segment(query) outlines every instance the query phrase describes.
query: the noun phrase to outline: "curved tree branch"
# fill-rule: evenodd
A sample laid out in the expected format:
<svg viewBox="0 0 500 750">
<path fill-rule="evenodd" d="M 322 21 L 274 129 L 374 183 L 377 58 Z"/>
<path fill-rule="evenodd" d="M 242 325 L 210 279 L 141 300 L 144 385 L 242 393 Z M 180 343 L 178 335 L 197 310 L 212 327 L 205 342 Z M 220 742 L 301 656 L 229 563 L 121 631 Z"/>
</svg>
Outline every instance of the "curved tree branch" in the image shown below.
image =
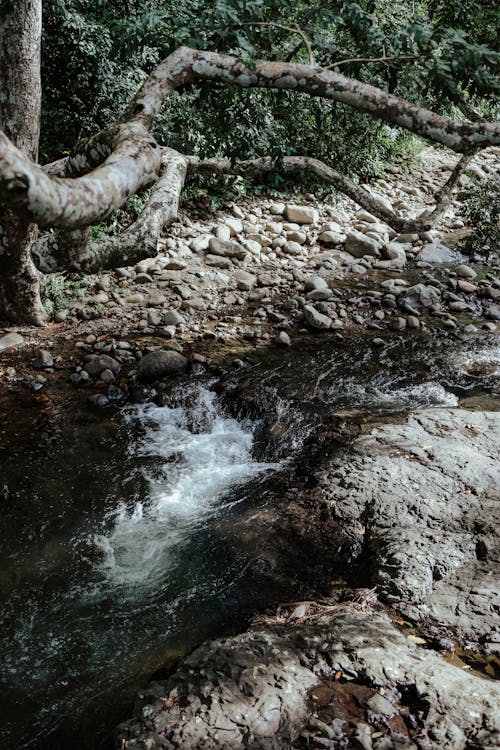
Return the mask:
<svg viewBox="0 0 500 750">
<path fill-rule="evenodd" d="M 467 122 L 461 123 L 435 113 L 375 87 L 320 67 L 297 63 L 275 62 L 257 62 L 249 66 L 237 58 L 227 55 L 182 47 L 175 51 L 155 69 L 122 116 L 123 120 L 139 119 L 148 127 L 159 111 L 166 97 L 175 89 L 197 81 L 209 81 L 243 87 L 259 87 L 299 91 L 310 95 L 332 99 L 406 129 L 432 141 L 442 144 L 459 153 L 464 153 L 492 145 L 500 145 L 500 123 Z"/>
<path fill-rule="evenodd" d="M 430 214 L 419 219 L 409 219 L 400 217 L 372 194 L 345 176 L 337 172 L 320 160 L 304 156 L 284 157 L 279 163 L 268 157 L 233 163 L 228 159 L 214 159 L 200 160 L 194 157 L 189 157 L 188 173 L 226 174 L 235 174 L 250 178 L 266 173 L 278 171 L 291 172 L 307 172 L 332 185 L 340 192 L 346 195 L 373 215 L 400 233 L 419 233 L 431 229 L 446 209 L 451 199 L 452 192 L 464 170 L 473 157 L 472 155 L 462 155 L 446 184 L 435 194 L 436 206 Z"/>
<path fill-rule="evenodd" d="M 141 123 L 134 122 L 121 125 L 117 130 L 112 154 L 97 169 L 77 179 L 64 179 L 53 177 L 22 154 L 0 130 L 0 200 L 4 205 L 43 227 L 77 228 L 97 223 L 119 208 L 130 195 L 147 186 L 156 178 L 160 165 L 160 151 L 155 141 Z"/>
<path fill-rule="evenodd" d="M 70 268 L 94 273 L 100 270 L 133 264 L 145 258 L 154 257 L 157 253 L 158 240 L 164 227 L 177 218 L 180 197 L 186 174 L 188 158 L 170 148 L 162 148 L 160 177 L 154 185 L 142 212 L 136 221 L 122 233 L 102 240 L 91 242 L 70 258 Z"/>
</svg>

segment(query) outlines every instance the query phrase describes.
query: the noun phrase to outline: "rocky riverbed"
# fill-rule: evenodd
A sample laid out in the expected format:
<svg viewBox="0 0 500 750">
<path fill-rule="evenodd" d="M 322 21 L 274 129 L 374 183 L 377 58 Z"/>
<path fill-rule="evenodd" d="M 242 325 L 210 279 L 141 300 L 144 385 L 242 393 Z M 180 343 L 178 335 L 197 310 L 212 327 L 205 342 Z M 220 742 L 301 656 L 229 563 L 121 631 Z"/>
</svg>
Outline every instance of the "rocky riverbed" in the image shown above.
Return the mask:
<svg viewBox="0 0 500 750">
<path fill-rule="evenodd" d="M 218 523 L 217 532 L 227 549 L 243 549 L 252 584 L 240 583 L 255 596 L 255 607 L 246 602 L 239 621 L 260 610 L 252 628 L 243 634 L 204 643 L 183 660 L 165 659 L 169 673 L 144 688 L 131 718 L 120 726 L 116 741 L 118 748 L 374 748 L 492 748 L 499 746 L 499 693 L 493 681 L 499 671 L 498 574 L 498 358 L 495 354 L 500 288 L 494 251 L 463 258 L 454 242 L 467 231 L 460 213 L 469 178 L 482 180 L 495 169 L 499 151 L 491 148 L 474 161 L 441 225 L 429 233 L 401 236 L 339 195 L 320 202 L 311 195 L 230 204 L 213 216 L 182 220 L 172 227 L 155 258 L 91 278 L 80 294 L 56 311 L 54 323 L 46 330 L 5 327 L 0 335 L 0 397 L 4 411 L 2 455 L 28 434 L 26 405 L 38 412 L 32 429 L 48 467 L 60 451 L 67 461 L 67 407 L 82 409 L 114 435 L 113 418 L 123 408 L 165 408 L 182 438 L 213 433 L 219 416 L 208 418 L 199 407 L 193 423 L 176 422 L 179 408 L 192 410 L 191 386 L 200 382 L 219 395 L 224 419 L 248 451 L 246 433 L 230 420 L 253 420 L 252 460 L 281 468 L 272 482 L 274 501 L 258 488 L 259 502 Z M 367 187 L 405 215 L 418 216 L 454 167 L 455 159 L 439 149 L 426 149 L 417 164 L 388 169 L 387 177 Z M 37 544 L 55 534 L 65 511 L 66 497 L 45 493 Z M 207 625 L 174 651 L 179 658 L 212 633 Z M 142 685 L 160 665 L 157 658 L 140 667 Z M 309 598 L 275 607 L 280 595 L 290 591 Z M 120 662 L 136 649 L 123 630 Z M 85 455 L 100 463 L 90 434 L 85 433 Z M 12 514 L 22 531 L 22 559 L 26 546 L 21 507 Z M 24 559 L 19 569 L 16 557 L 13 576 L 29 576 Z M 123 523 L 142 521 L 137 504 Z M 5 497 L 16 473 L 7 466 Z M 108 529 L 101 552 L 115 539 Z M 97 446 L 109 444 L 96 427 Z M 99 496 L 92 499 L 92 509 L 99 514 Z M 153 487 L 164 469 L 151 477 Z"/>
</svg>

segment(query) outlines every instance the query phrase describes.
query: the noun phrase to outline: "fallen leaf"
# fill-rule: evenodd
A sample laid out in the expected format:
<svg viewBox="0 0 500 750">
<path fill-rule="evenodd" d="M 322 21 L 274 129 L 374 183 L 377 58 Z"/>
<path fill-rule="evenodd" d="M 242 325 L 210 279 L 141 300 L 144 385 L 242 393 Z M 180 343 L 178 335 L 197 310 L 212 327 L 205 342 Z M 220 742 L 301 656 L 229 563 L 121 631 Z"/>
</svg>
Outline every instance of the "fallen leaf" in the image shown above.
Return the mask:
<svg viewBox="0 0 500 750">
<path fill-rule="evenodd" d="M 426 640 L 418 636 L 413 635 L 409 634 L 411 635 L 407 635 L 407 639 L 411 642 L 418 645 L 423 645 L 428 644 Z"/>
</svg>

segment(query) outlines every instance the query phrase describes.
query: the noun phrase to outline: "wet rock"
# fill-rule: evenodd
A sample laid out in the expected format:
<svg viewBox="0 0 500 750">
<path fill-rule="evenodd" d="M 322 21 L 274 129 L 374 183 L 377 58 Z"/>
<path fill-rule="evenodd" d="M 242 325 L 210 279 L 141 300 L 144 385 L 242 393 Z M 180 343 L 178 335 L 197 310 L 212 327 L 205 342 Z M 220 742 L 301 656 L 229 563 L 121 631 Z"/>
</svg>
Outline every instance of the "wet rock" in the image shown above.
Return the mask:
<svg viewBox="0 0 500 750">
<path fill-rule="evenodd" d="M 204 644 L 193 652 L 169 678 L 151 684 L 141 694 L 134 716 L 118 733 L 117 745 L 126 750 L 163 750 L 166 736 L 170 750 L 193 748 L 208 750 L 256 748 L 264 750 L 282 750 L 304 746 L 299 738 L 326 739 L 313 747 L 422 748 L 429 750 L 462 750 L 466 746 L 488 748 L 498 747 L 500 727 L 496 707 L 500 698 L 500 687 L 447 663 L 433 651 L 419 649 L 397 630 L 385 613 L 372 611 L 361 612 L 349 605 L 335 607 L 334 613 L 300 624 L 280 624 Z M 380 739 L 372 745 L 373 727 L 370 723 L 379 718 Z M 350 682 L 333 680 L 335 673 L 350 676 Z M 321 721 L 322 709 L 331 711 Z M 419 728 L 415 733 L 407 730 L 412 726 Z"/>
<path fill-rule="evenodd" d="M 160 350 L 146 354 L 139 362 L 137 372 L 137 376 L 140 381 L 144 383 L 149 383 L 167 376 L 176 375 L 186 370 L 188 363 L 188 359 L 178 352 L 171 350 Z"/>
<path fill-rule="evenodd" d="M 304 308 L 304 315 L 306 323 L 313 328 L 321 330 L 325 330 L 330 328 L 332 324 L 331 319 L 327 316 L 319 312 L 314 306 L 310 305 L 306 305 Z"/>
<path fill-rule="evenodd" d="M 9 333 L 3 336 L 0 336 L 0 351 L 8 349 L 12 347 L 18 346 L 24 343 L 24 337 L 17 333 Z"/>
<path fill-rule="evenodd" d="M 371 256 L 379 256 L 382 245 L 379 241 L 373 238 L 369 237 L 362 233 L 354 230 L 348 233 L 345 244 L 345 251 L 354 257 L 360 258 L 366 255 Z"/>
<path fill-rule="evenodd" d="M 43 349 L 39 349 L 36 353 L 33 364 L 37 369 L 41 369 L 52 368 L 54 365 L 54 359 L 52 355 L 49 351 Z"/>
<path fill-rule="evenodd" d="M 86 362 L 83 368 L 91 378 L 99 376 L 104 370 L 109 369 L 114 374 L 118 374 L 121 368 L 120 364 L 116 359 L 105 354 L 99 355 L 89 355 L 85 358 Z"/>
<path fill-rule="evenodd" d="M 319 223 L 319 215 L 318 210 L 310 207 L 287 204 L 285 211 L 285 215 L 288 220 L 297 224 L 312 224 Z"/>
<path fill-rule="evenodd" d="M 401 291 L 398 297 L 398 304 L 405 304 L 417 309 L 422 308 L 429 308 L 440 303 L 440 293 L 433 287 L 429 285 L 417 284 Z"/>
</svg>

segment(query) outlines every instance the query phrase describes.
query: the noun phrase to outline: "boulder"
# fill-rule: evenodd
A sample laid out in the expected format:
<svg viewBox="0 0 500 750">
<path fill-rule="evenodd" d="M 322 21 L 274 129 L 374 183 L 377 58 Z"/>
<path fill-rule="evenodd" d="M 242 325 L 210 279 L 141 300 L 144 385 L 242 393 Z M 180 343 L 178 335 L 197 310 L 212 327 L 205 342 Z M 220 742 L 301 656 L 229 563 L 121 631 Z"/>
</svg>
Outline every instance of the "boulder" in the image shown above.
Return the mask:
<svg viewBox="0 0 500 750">
<path fill-rule="evenodd" d="M 297 224 L 315 224 L 319 222 L 319 215 L 318 210 L 310 207 L 288 204 L 286 207 L 285 215 L 288 220 Z"/>
<path fill-rule="evenodd" d="M 229 240 L 222 240 L 212 237 L 209 241 L 209 248 L 212 254 L 222 256 L 233 258 L 242 259 L 246 257 L 247 253 L 246 249 L 237 242 Z"/>
<path fill-rule="evenodd" d="M 343 244 L 346 239 L 346 235 L 341 232 L 327 230 L 323 232 L 319 235 L 319 241 L 323 243 L 328 245 L 332 245 Z"/>
<path fill-rule="evenodd" d="M 167 376 L 176 375 L 186 370 L 188 363 L 188 359 L 178 352 L 170 350 L 159 350 L 146 354 L 139 362 L 137 372 L 138 379 L 144 383 L 149 383 Z"/>
<path fill-rule="evenodd" d="M 304 315 L 306 323 L 311 327 L 320 330 L 325 330 L 331 328 L 332 323 L 331 319 L 327 316 L 317 311 L 315 307 L 311 305 L 306 305 L 304 308 Z"/>
<path fill-rule="evenodd" d="M 452 264 L 462 261 L 463 257 L 460 253 L 449 248 L 444 244 L 437 242 L 433 242 L 423 246 L 418 256 L 418 260 L 434 264 Z"/>
<path fill-rule="evenodd" d="M 3 336 L 0 336 L 0 351 L 22 344 L 24 340 L 23 336 L 17 333 L 9 333 Z"/>
<path fill-rule="evenodd" d="M 436 288 L 419 283 L 411 287 L 402 290 L 398 298 L 398 303 L 408 305 L 412 308 L 417 309 L 422 308 L 428 308 L 440 303 L 440 295 Z"/>
<path fill-rule="evenodd" d="M 347 234 L 345 245 L 345 250 L 354 257 L 360 258 L 366 255 L 378 257 L 382 246 L 378 240 L 367 236 L 360 232 L 354 230 Z"/>
</svg>

